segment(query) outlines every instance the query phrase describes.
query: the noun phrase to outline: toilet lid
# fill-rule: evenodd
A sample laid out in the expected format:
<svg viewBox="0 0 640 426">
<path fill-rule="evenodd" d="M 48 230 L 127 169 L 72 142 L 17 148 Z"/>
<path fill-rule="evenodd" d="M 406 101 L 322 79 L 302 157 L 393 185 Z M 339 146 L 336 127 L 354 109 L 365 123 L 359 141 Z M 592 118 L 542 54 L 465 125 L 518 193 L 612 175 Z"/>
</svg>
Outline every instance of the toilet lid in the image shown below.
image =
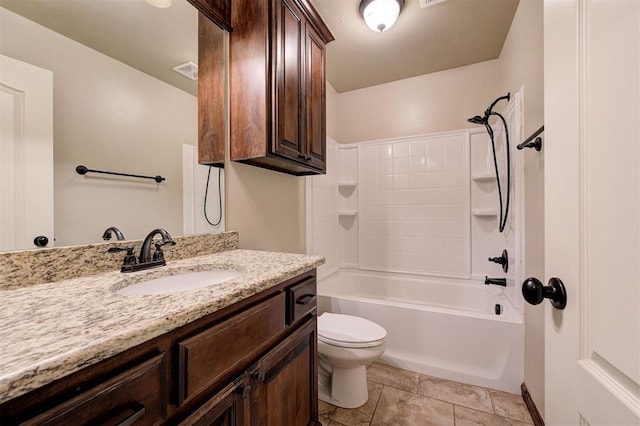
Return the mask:
<svg viewBox="0 0 640 426">
<path fill-rule="evenodd" d="M 359 317 L 347 315 L 330 313 L 323 313 L 318 319 L 318 337 L 320 341 L 337 346 L 348 347 L 370 347 L 380 345 L 385 338 L 387 333 L 384 328 L 373 322 Z"/>
</svg>

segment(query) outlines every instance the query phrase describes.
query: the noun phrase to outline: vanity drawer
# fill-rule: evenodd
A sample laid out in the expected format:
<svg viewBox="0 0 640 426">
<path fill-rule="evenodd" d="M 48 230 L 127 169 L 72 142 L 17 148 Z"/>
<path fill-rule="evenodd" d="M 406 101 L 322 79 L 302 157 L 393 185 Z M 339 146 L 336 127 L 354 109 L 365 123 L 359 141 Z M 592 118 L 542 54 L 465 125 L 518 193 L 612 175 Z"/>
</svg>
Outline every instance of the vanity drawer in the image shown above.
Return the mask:
<svg viewBox="0 0 640 426">
<path fill-rule="evenodd" d="M 291 324 L 316 309 L 317 303 L 317 297 L 316 280 L 315 276 L 313 276 L 291 287 L 287 291 L 287 304 L 288 308 L 287 323 Z"/>
<path fill-rule="evenodd" d="M 205 331 L 178 343 L 178 403 L 180 404 L 222 379 L 224 375 L 232 374 L 236 370 L 246 367 L 248 363 L 264 350 L 269 341 L 285 329 L 285 294 L 281 293 Z"/>
<path fill-rule="evenodd" d="M 161 354 L 128 370 L 105 382 L 25 422 L 26 425 L 87 425 L 104 424 L 151 425 L 160 423 L 166 416 L 166 390 L 165 355 Z"/>
</svg>

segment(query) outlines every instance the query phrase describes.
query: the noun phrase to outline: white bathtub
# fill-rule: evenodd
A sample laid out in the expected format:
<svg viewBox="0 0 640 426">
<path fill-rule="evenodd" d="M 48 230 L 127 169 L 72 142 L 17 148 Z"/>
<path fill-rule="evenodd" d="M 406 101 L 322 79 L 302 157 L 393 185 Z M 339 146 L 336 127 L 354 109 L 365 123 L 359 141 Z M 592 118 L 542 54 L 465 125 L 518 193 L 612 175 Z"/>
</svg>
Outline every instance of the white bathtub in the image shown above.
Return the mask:
<svg viewBox="0 0 640 426">
<path fill-rule="evenodd" d="M 319 313 L 326 311 L 354 315 L 369 319 L 383 326 L 387 331 L 387 350 L 380 361 L 402 368 L 447 379 L 520 394 L 520 387 L 524 377 L 524 328 L 522 315 L 503 293 L 503 289 L 495 286 L 485 286 L 482 281 L 461 280 L 401 274 L 342 269 L 320 280 L 318 285 L 319 303 Z M 496 302 L 503 306 L 501 315 L 495 314 Z"/>
</svg>

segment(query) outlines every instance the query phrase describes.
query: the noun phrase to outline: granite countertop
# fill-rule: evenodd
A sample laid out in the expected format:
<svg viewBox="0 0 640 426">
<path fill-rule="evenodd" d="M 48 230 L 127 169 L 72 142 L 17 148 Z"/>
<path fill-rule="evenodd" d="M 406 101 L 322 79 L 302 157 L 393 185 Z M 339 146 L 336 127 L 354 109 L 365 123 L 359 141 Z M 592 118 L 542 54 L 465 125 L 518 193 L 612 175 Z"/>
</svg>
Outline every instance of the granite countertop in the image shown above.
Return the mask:
<svg viewBox="0 0 640 426">
<path fill-rule="evenodd" d="M 17 289 L 0 291 L 0 403 L 6 401 L 177 328 L 319 266 L 324 262 L 323 257 L 244 250 L 231 250 L 208 255 L 168 262 L 166 267 L 126 274 L 111 272 Z M 140 281 L 186 270 L 202 270 L 228 268 L 244 272 L 243 276 L 219 285 L 164 295 L 126 296 L 115 294 L 112 290 Z"/>
</svg>

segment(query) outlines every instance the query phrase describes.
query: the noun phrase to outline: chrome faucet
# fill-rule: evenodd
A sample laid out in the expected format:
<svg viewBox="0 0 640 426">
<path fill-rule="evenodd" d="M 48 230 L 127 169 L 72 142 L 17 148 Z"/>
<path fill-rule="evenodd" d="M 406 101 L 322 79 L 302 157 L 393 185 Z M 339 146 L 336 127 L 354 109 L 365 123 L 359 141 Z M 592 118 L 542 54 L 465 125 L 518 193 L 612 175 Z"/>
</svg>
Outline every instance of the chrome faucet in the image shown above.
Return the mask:
<svg viewBox="0 0 640 426">
<path fill-rule="evenodd" d="M 103 240 L 107 241 L 111 239 L 112 237 L 112 231 L 115 235 L 118 241 L 125 240 L 125 236 L 124 235 L 117 227 L 113 226 L 111 226 L 105 230 L 102 236 Z"/>
<path fill-rule="evenodd" d="M 142 244 L 139 257 L 137 259 L 133 253 L 133 246 L 121 247 L 113 247 L 108 249 L 109 254 L 123 251 L 127 251 L 123 264 L 121 268 L 121 272 L 133 272 L 150 268 L 167 265 L 161 247 L 165 245 L 175 245 L 175 242 L 167 231 L 163 229 L 155 229 L 147 235 Z M 154 242 L 155 250 L 152 256 L 151 252 L 151 246 L 156 235 L 160 235 L 163 240 Z"/>
</svg>

